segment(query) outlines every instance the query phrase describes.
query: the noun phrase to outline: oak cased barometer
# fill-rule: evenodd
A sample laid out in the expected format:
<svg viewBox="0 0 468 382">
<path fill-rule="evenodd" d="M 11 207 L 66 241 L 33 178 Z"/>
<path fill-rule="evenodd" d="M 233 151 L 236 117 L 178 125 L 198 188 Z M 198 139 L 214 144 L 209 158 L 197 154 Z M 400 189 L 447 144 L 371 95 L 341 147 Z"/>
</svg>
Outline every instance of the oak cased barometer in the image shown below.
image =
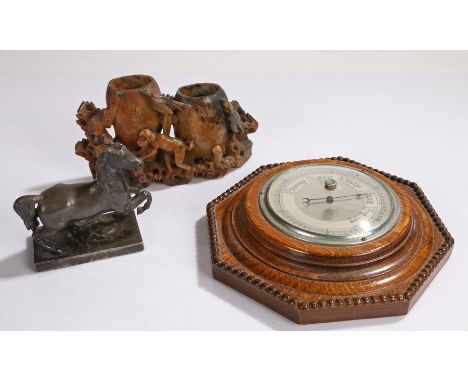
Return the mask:
<svg viewBox="0 0 468 382">
<path fill-rule="evenodd" d="M 453 239 L 418 186 L 414 183 L 344 158 L 311 160 L 275 165 L 263 166 L 207 205 L 214 277 L 300 324 L 406 314 L 421 293 L 451 252 Z"/>
</svg>

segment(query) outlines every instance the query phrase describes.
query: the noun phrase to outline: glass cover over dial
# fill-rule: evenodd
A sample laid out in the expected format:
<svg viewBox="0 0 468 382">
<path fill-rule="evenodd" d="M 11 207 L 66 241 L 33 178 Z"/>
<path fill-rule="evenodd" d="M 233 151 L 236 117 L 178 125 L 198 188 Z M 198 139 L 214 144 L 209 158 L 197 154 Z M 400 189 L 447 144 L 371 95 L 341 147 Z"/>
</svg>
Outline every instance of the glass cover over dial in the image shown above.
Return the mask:
<svg viewBox="0 0 468 382">
<path fill-rule="evenodd" d="M 332 164 L 310 164 L 292 168 L 284 171 L 272 178 L 264 187 L 260 195 L 260 205 L 263 213 L 270 223 L 288 235 L 313 243 L 328 245 L 349 245 L 367 242 L 381 236 L 390 230 L 397 222 L 401 213 L 401 203 L 395 192 L 385 183 L 377 178 L 352 167 Z"/>
</svg>

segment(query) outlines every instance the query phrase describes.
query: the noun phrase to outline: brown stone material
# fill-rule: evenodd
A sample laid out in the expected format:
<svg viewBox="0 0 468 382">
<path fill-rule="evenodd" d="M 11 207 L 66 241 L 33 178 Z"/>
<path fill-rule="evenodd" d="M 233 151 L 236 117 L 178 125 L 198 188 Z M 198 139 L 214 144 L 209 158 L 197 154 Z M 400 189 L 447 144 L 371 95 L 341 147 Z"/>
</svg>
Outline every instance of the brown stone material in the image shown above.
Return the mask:
<svg viewBox="0 0 468 382">
<path fill-rule="evenodd" d="M 304 324 L 406 314 L 450 255 L 454 240 L 419 187 L 414 183 L 341 157 L 311 160 L 282 164 L 263 166 L 208 204 L 207 209 L 211 246 L 213 276 L 218 279 L 299 324 Z M 289 168 L 310 163 L 339 164 L 353 167 L 377 177 L 391 187 L 399 196 L 402 206 L 402 213 L 396 225 L 386 234 L 374 240 L 362 244 L 339 247 L 314 244 L 297 239 L 279 231 L 267 221 L 260 210 L 259 195 L 264 185 L 275 175 Z"/>
<path fill-rule="evenodd" d="M 89 161 L 91 172 L 95 175 L 96 157 L 106 148 L 106 143 L 118 141 L 126 145 L 131 152 L 145 160 L 145 169 L 131 173 L 131 182 L 138 187 L 146 187 L 152 182 L 160 182 L 170 185 L 189 183 L 194 176 L 213 178 L 224 175 L 229 168 L 238 168 L 251 157 L 252 144 L 247 135 L 256 131 L 258 123 L 252 116 L 244 111 L 237 101 L 229 101 L 223 89 L 217 84 L 203 83 L 184 86 L 179 89 L 175 97 L 161 94 L 158 84 L 152 77 L 145 75 L 132 75 L 114 79 L 109 82 L 106 95 L 107 108 L 99 109 L 91 102 L 82 102 L 77 113 L 77 122 L 85 133 L 86 138 L 76 144 L 75 152 Z M 112 127 L 115 131 L 115 138 L 107 130 Z M 172 126 L 175 133 L 171 137 Z"/>
</svg>

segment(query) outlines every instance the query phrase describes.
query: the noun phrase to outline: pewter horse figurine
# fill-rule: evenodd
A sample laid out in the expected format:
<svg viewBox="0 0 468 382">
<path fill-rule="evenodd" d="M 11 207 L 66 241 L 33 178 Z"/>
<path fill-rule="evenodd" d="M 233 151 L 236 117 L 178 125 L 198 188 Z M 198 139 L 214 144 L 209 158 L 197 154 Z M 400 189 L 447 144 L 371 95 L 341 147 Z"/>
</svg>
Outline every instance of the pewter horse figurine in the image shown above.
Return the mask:
<svg viewBox="0 0 468 382">
<path fill-rule="evenodd" d="M 119 143 L 111 143 L 98 157 L 96 169 L 96 178 L 93 182 L 74 184 L 57 184 L 47 189 L 38 195 L 27 195 L 19 197 L 14 203 L 13 207 L 15 211 L 22 219 L 27 229 L 33 231 L 34 241 L 44 248 L 55 253 L 61 253 L 50 243 L 52 238 L 58 231 L 92 217 L 109 212 L 115 212 L 119 214 L 128 214 L 136 208 L 139 215 L 150 207 L 152 200 L 151 192 L 128 186 L 127 176 L 123 170 L 139 169 L 143 167 L 144 163 L 141 159 L 132 154 L 125 146 Z M 138 206 L 145 201 L 144 206 Z"/>
</svg>

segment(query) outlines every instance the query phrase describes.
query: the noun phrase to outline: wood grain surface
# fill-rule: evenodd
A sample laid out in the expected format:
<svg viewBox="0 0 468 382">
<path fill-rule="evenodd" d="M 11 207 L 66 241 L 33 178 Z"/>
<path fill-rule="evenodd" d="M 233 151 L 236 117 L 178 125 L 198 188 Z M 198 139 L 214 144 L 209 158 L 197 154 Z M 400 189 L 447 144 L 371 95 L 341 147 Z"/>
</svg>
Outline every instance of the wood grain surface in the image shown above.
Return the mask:
<svg viewBox="0 0 468 382">
<path fill-rule="evenodd" d="M 453 245 L 453 239 L 418 186 L 414 183 L 366 166 L 345 158 L 309 160 L 276 165 L 263 166 L 221 195 L 207 206 L 210 233 L 214 277 L 300 324 L 399 315 L 406 314 L 428 283 L 447 259 Z M 275 175 L 289 168 L 310 163 L 337 164 L 353 167 L 376 177 L 390 186 L 401 200 L 402 212 L 397 224 L 386 234 L 376 239 L 362 244 L 339 247 L 314 244 L 293 238 L 280 231 L 268 222 L 260 210 L 259 199 L 264 185 Z"/>
</svg>

